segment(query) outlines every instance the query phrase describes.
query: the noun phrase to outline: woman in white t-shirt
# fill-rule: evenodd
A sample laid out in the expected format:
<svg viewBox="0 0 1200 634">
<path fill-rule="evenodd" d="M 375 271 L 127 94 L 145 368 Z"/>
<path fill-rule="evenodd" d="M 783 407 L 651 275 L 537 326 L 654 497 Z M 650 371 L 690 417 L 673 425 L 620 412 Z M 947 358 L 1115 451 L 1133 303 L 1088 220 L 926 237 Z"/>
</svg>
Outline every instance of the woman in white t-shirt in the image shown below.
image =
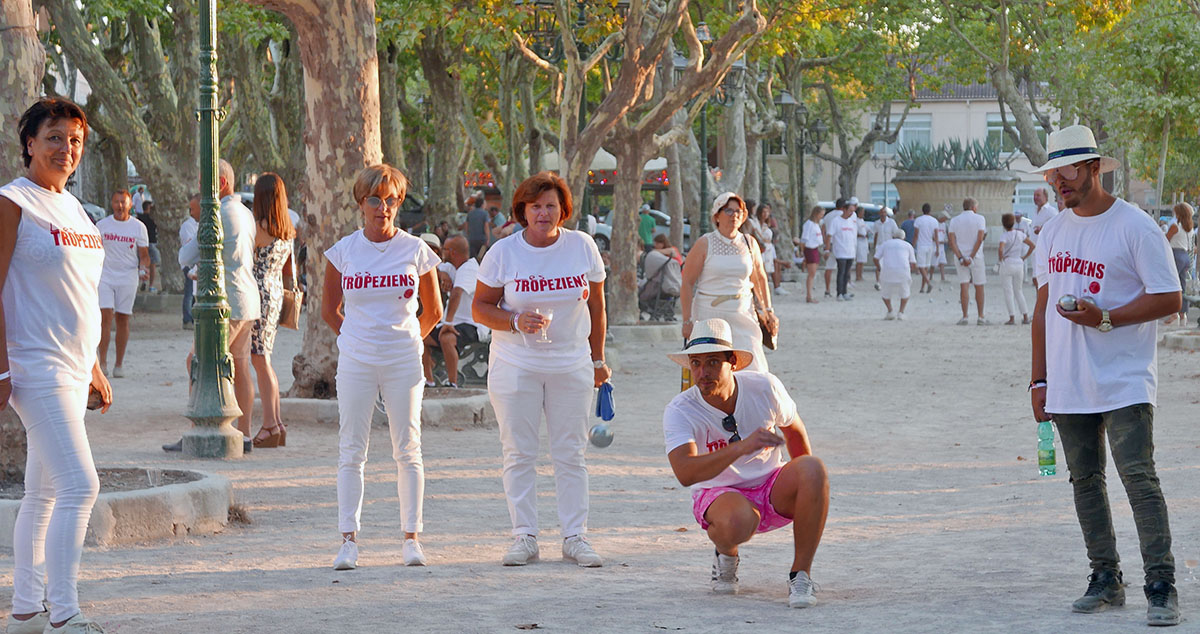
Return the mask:
<svg viewBox="0 0 1200 634">
<path fill-rule="evenodd" d="M 422 239 L 398 230 L 393 221 L 406 193 L 407 179 L 398 169 L 385 164 L 362 169 L 353 187 L 353 196 L 362 214 L 363 228 L 345 237 L 324 252 L 328 260 L 323 288 L 322 318 L 338 335 L 337 394 L 340 424 L 337 487 L 339 526 L 344 541 L 333 565 L 336 570 L 354 569 L 357 564 L 357 533 L 360 528 L 365 463 L 372 417 L 377 396 L 383 396 L 397 468 L 402 529 L 406 535 L 401 552 L 405 565 L 426 565 L 426 559 L 418 540 L 422 527 L 424 479 L 420 422 L 423 381 L 421 357 L 423 340 L 443 316 L 435 268 L 440 260 Z M 418 319 L 417 305 L 425 307 Z"/>
<path fill-rule="evenodd" d="M 1176 204 L 1173 208 L 1176 220 L 1167 229 L 1166 235 L 1179 276 L 1181 287 L 1186 293 L 1187 287 L 1187 273 L 1191 260 L 1190 254 L 1192 242 L 1193 218 L 1194 210 L 1189 203 L 1184 202 Z M 1167 325 L 1173 323 L 1178 319 L 1182 325 L 1187 325 L 1187 313 L 1189 309 L 1189 302 L 1185 297 L 1182 301 L 1178 314 L 1170 317 L 1166 321 Z"/>
<path fill-rule="evenodd" d="M 821 221 L 825 214 L 824 207 L 817 205 L 811 209 L 808 219 L 804 223 L 798 245 L 802 247 L 803 251 L 806 270 L 806 303 L 819 303 L 813 296 L 813 286 L 817 269 L 821 260 L 821 252 L 824 242 L 824 235 L 822 230 Z"/>
<path fill-rule="evenodd" d="M 100 335 L 99 284 L 104 258 L 103 239 L 76 198 L 64 189 L 82 156 L 88 130 L 86 114 L 75 104 L 60 98 L 42 98 L 25 111 L 19 122 L 19 139 L 27 174 L 0 188 L 0 306 L 5 326 L 0 332 L 0 409 L 11 404 L 25 429 L 27 438 L 26 486 L 13 531 L 13 590 L 9 632 L 40 632 L 48 626 L 83 628 L 94 624 L 81 615 L 76 587 L 85 532 L 100 486 L 84 424 L 84 415 L 90 400 L 98 400 L 107 411 L 113 393 L 96 359 Z"/>
<path fill-rule="evenodd" d="M 1035 246 L 1026 233 L 1016 229 L 1015 216 L 1011 213 L 1002 214 L 1002 224 L 1005 231 L 1000 238 L 998 254 L 1001 283 L 1005 296 L 1005 301 L 1010 317 L 1004 325 L 1015 325 L 1015 310 L 1018 306 L 1023 318 L 1021 323 L 1025 325 L 1030 324 L 1029 312 L 1023 291 L 1024 261 L 1033 253 Z"/>
<path fill-rule="evenodd" d="M 497 417 L 503 453 L 503 482 L 515 539 L 502 561 L 504 565 L 523 565 L 539 560 L 536 479 L 540 421 L 545 417 L 555 471 L 558 511 L 563 537 L 562 558 L 588 568 L 603 565 L 586 538 L 589 499 L 587 470 L 584 459 L 587 423 L 594 389 L 612 377 L 604 356 L 606 325 L 604 290 L 605 271 L 598 248 L 587 233 L 562 228 L 572 213 L 572 197 L 565 181 L 551 172 L 541 172 L 523 181 L 514 192 L 511 215 L 524 229 L 495 243 L 480 263 L 472 309 L 474 321 L 493 330 L 488 373 L 488 392 Z"/>
</svg>

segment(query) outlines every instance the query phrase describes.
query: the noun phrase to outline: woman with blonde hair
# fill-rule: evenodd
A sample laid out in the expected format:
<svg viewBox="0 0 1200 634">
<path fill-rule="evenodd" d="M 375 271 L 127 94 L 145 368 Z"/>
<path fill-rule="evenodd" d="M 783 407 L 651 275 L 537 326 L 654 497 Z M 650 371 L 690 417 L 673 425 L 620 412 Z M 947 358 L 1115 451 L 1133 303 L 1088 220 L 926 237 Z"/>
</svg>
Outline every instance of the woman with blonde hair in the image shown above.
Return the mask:
<svg viewBox="0 0 1200 634">
<path fill-rule="evenodd" d="M 424 479 L 420 419 L 423 390 L 422 342 L 441 319 L 443 313 L 436 272 L 439 259 L 424 240 L 400 230 L 393 222 L 407 191 L 407 179 L 397 168 L 384 164 L 363 168 L 352 188 L 353 197 L 362 215 L 362 228 L 345 237 L 325 251 L 327 262 L 323 287 L 322 318 L 338 336 L 337 395 L 339 415 L 339 455 L 337 477 L 338 524 L 344 541 L 334 562 L 334 570 L 355 569 L 358 557 L 357 535 L 363 501 L 364 473 L 372 417 L 377 397 L 381 394 L 391 433 L 392 455 L 397 467 L 401 525 L 405 537 L 401 554 L 405 565 L 426 565 L 426 558 L 417 537 L 422 530 Z"/>
<path fill-rule="evenodd" d="M 1182 288 L 1186 291 L 1186 282 L 1187 272 L 1190 265 L 1191 249 L 1193 245 L 1193 238 L 1192 234 L 1194 227 L 1193 219 L 1194 209 L 1189 203 L 1181 202 L 1173 206 L 1176 221 L 1168 227 L 1166 234 L 1174 259 Z M 1182 325 L 1186 325 L 1189 302 L 1185 295 L 1177 315 L 1173 315 L 1164 322 L 1168 324 L 1174 323 L 1178 319 Z"/>
<path fill-rule="evenodd" d="M 288 211 L 287 196 L 283 181 L 277 174 L 268 172 L 261 175 L 255 183 L 253 209 L 256 226 L 253 273 L 258 286 L 261 303 L 261 317 L 252 323 L 251 336 L 251 362 L 256 374 L 263 412 L 262 425 L 253 442 L 254 448 L 272 448 L 286 445 L 286 429 L 281 422 L 278 379 L 272 367 L 270 358 L 281 312 L 284 288 L 295 288 L 292 241 L 296 235 Z"/>
</svg>

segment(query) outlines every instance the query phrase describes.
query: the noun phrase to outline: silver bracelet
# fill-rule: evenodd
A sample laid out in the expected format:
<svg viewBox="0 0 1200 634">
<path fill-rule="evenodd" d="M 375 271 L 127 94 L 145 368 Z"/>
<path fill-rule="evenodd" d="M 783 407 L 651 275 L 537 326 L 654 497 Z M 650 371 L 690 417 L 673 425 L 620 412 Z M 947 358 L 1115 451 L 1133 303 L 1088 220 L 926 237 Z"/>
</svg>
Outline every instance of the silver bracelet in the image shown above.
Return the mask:
<svg viewBox="0 0 1200 634">
<path fill-rule="evenodd" d="M 0 381 L 6 380 L 11 378 L 11 371 L 5 371 L 2 373 L 0 373 Z"/>
<path fill-rule="evenodd" d="M 512 313 L 510 320 L 510 326 L 512 332 L 519 332 L 518 325 L 519 313 Z"/>
</svg>

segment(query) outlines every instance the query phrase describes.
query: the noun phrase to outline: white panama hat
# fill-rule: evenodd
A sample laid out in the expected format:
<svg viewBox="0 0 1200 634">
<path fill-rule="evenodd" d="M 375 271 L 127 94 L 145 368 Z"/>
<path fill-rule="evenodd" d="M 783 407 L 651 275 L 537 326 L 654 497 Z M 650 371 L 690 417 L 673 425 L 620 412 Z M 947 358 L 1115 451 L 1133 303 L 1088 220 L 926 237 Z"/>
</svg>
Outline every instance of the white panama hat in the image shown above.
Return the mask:
<svg viewBox="0 0 1200 634">
<path fill-rule="evenodd" d="M 418 237 L 423 241 L 430 245 L 431 247 L 440 249 L 442 246 L 440 238 L 436 234 L 430 233 L 423 233 Z"/>
<path fill-rule="evenodd" d="M 732 352 L 735 356 L 734 371 L 744 368 L 753 363 L 753 353 L 747 350 L 737 349 L 733 347 L 730 325 L 724 319 L 714 318 L 697 322 L 694 324 L 691 338 L 686 342 L 683 351 L 667 355 L 671 360 L 686 368 L 688 364 L 688 360 L 691 355 L 719 352 Z"/>
<path fill-rule="evenodd" d="M 1113 171 L 1120 167 L 1119 161 L 1110 157 L 1100 155 L 1092 129 L 1083 125 L 1072 125 L 1051 133 L 1047 141 L 1048 161 L 1030 172 L 1035 173 L 1042 173 L 1055 168 L 1093 159 L 1100 159 L 1100 172 L 1105 173 Z"/>
</svg>

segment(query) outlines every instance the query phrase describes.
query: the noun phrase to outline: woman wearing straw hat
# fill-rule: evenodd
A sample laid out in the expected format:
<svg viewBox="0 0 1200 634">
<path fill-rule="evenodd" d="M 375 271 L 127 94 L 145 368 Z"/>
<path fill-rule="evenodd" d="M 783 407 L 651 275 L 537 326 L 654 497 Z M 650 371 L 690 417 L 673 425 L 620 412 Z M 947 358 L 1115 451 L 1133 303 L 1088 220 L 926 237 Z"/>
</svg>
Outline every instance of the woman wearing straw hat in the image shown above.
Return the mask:
<svg viewBox="0 0 1200 634">
<path fill-rule="evenodd" d="M 720 318 L 697 321 L 683 350 L 668 357 L 691 372 L 696 384 L 675 397 L 666 408 L 663 418 L 665 445 L 672 470 L 681 485 L 692 487 L 693 514 L 716 548 L 711 582 L 714 593 L 737 594 L 739 547 L 755 535 L 793 524 L 794 555 L 788 582 L 790 608 L 806 608 L 816 603 L 810 569 L 823 531 L 829 500 L 827 473 L 821 460 L 813 456 L 806 429 L 782 383 L 772 374 L 739 370 L 752 363 L 753 353 L 733 343 L 730 326 Z M 782 446 L 786 445 L 790 459 L 784 456 Z"/>
<path fill-rule="evenodd" d="M 753 360 L 746 369 L 764 372 L 769 371 L 762 344 L 762 333 L 753 307 L 756 298 L 767 315 L 767 323 L 773 334 L 778 331 L 778 321 L 774 314 L 765 271 L 759 251 L 739 229 L 748 217 L 744 201 L 734 193 L 726 192 L 717 196 L 712 205 L 712 220 L 716 229 L 699 238 L 688 254 L 682 270 L 681 307 L 683 319 L 683 336 L 687 340 L 695 322 L 711 318 L 722 318 L 731 326 L 734 344 L 753 353 Z"/>
<path fill-rule="evenodd" d="M 1077 124 L 1052 133 L 1048 139 L 1048 161 L 1039 168 L 1068 208 L 1047 222 L 1040 233 L 1035 253 L 1038 290 L 1032 325 L 1031 404 L 1036 421 L 1054 420 L 1060 434 L 1074 492 L 1075 505 L 1092 569 L 1087 590 L 1073 605 L 1073 611 L 1090 613 L 1125 604 L 1125 594 L 1105 480 L 1105 434 L 1129 500 L 1138 533 L 1146 584 L 1147 620 L 1150 625 L 1174 625 L 1180 621 L 1167 508 L 1154 463 L 1153 425 L 1157 378 L 1157 320 L 1180 310 L 1180 284 L 1165 237 L 1146 213 L 1103 190 L 1101 175 L 1120 166 L 1116 160 L 1100 155 L 1091 129 Z M 1057 302 L 1065 293 L 1089 299 L 1076 302 L 1076 309 L 1067 311 Z"/>
</svg>

